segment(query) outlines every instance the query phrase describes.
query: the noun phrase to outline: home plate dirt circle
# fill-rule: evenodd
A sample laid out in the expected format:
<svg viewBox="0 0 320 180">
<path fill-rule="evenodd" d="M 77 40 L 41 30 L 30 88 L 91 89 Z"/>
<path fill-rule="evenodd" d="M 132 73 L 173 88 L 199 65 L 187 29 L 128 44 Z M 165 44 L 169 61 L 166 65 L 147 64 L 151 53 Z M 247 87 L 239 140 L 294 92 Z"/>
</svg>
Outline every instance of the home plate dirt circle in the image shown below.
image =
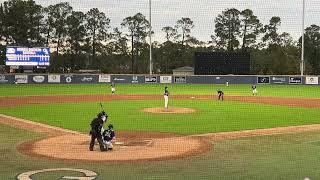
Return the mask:
<svg viewBox="0 0 320 180">
<path fill-rule="evenodd" d="M 89 151 L 88 146 L 90 137 L 83 135 L 68 134 L 59 136 L 52 137 L 33 142 L 31 152 L 33 155 L 45 157 L 52 159 L 74 160 L 79 161 L 96 161 L 113 162 L 144 161 L 155 160 L 172 159 L 184 157 L 192 155 L 198 155 L 208 151 L 210 148 L 208 141 L 198 137 L 179 136 L 179 137 L 135 139 L 127 140 L 129 139 L 119 139 L 118 143 L 114 143 L 114 147 L 112 151 L 102 152 L 98 149 L 99 145 L 96 145 L 94 151 Z"/>
<path fill-rule="evenodd" d="M 193 113 L 197 111 L 195 109 L 187 108 L 175 107 L 171 107 L 167 109 L 166 109 L 162 107 L 159 107 L 155 108 L 146 108 L 141 111 L 150 113 L 167 114 L 182 114 Z"/>
</svg>

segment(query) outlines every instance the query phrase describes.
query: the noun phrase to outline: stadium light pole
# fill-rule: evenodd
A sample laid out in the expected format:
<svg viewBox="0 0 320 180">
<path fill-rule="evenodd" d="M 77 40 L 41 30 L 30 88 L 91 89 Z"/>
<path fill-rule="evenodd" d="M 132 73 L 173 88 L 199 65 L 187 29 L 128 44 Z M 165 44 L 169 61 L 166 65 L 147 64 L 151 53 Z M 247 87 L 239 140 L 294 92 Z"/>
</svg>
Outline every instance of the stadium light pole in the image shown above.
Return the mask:
<svg viewBox="0 0 320 180">
<path fill-rule="evenodd" d="M 151 0 L 149 0 L 149 42 L 150 46 L 149 49 L 150 47 L 149 56 L 149 74 L 151 75 L 153 70 L 152 59 L 152 42 L 151 33 L 152 29 L 151 16 Z"/>
<path fill-rule="evenodd" d="M 301 51 L 301 61 L 300 68 L 301 76 L 305 75 L 304 74 L 304 40 L 305 24 L 305 0 L 303 0 L 303 5 L 302 20 L 302 36 Z"/>
</svg>

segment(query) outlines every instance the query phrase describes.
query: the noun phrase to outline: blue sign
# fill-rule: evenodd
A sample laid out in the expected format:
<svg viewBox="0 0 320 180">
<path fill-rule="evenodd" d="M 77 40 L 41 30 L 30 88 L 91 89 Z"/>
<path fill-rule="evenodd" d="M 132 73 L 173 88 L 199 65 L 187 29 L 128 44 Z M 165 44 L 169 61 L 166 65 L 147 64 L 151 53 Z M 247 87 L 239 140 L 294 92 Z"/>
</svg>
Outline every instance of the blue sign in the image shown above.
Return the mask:
<svg viewBox="0 0 320 180">
<path fill-rule="evenodd" d="M 35 48 L 21 47 L 13 47 L 8 46 L 6 50 L 6 65 L 11 66 L 49 66 L 50 64 L 50 48 L 44 47 Z"/>
</svg>

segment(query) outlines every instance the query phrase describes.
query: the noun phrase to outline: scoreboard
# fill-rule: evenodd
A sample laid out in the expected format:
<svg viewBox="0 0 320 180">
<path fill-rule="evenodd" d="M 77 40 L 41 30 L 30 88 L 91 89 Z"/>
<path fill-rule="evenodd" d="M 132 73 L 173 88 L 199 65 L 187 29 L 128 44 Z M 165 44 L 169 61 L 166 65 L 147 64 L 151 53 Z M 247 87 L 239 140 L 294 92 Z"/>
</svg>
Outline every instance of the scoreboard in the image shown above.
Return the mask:
<svg viewBox="0 0 320 180">
<path fill-rule="evenodd" d="M 195 52 L 195 74 L 198 75 L 225 75 L 229 74 L 244 75 L 250 74 L 250 53 L 238 52 Z"/>
<path fill-rule="evenodd" d="M 9 66 L 49 66 L 50 64 L 50 48 L 46 47 L 39 47 L 35 48 L 21 47 L 8 46 L 6 49 L 6 65 Z"/>
</svg>

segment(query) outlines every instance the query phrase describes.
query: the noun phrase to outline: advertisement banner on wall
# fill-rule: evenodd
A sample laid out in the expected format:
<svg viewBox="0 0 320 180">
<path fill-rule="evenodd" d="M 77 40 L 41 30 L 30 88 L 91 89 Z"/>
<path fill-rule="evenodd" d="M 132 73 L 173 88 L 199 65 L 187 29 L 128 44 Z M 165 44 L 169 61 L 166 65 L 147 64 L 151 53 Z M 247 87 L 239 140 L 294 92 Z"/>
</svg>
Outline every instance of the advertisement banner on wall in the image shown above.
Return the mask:
<svg viewBox="0 0 320 180">
<path fill-rule="evenodd" d="M 160 83 L 168 83 L 166 84 L 171 83 L 172 83 L 172 76 L 160 76 Z"/>
<path fill-rule="evenodd" d="M 132 83 L 138 83 L 139 81 L 138 80 L 138 76 L 134 75 L 133 77 L 132 75 Z"/>
<path fill-rule="evenodd" d="M 318 77 L 306 77 L 306 84 L 310 84 L 315 85 L 319 84 Z"/>
<path fill-rule="evenodd" d="M 81 83 L 95 83 L 95 79 L 98 78 L 93 75 L 82 75 L 78 77 L 80 78 L 79 79 Z"/>
<path fill-rule="evenodd" d="M 257 83 L 260 84 L 270 84 L 270 77 L 268 76 L 260 76 L 258 77 L 257 78 Z"/>
<path fill-rule="evenodd" d="M 145 76 L 145 83 L 157 83 L 157 76 Z"/>
<path fill-rule="evenodd" d="M 109 75 L 101 74 L 103 75 L 99 75 L 99 82 L 104 83 L 110 83 L 111 81 L 111 76 Z"/>
<path fill-rule="evenodd" d="M 271 78 L 271 83 L 276 84 L 286 84 L 287 83 L 286 78 L 287 77 L 279 76 L 274 76 L 272 77 Z"/>
<path fill-rule="evenodd" d="M 186 76 L 175 76 L 174 79 L 174 83 L 186 83 L 187 81 L 186 80 Z"/>
<path fill-rule="evenodd" d="M 64 81 L 64 82 L 70 84 L 68 83 L 73 83 L 73 75 L 64 75 L 64 79 L 63 77 Z"/>
<path fill-rule="evenodd" d="M 32 80 L 30 80 L 34 83 L 44 83 L 45 81 L 45 76 L 41 75 L 35 75 L 37 76 L 32 76 Z"/>
<path fill-rule="evenodd" d="M 8 83 L 9 80 L 7 79 L 5 75 L 0 75 L 0 83 Z"/>
<path fill-rule="evenodd" d="M 302 84 L 302 77 L 289 77 L 289 84 Z"/>
<path fill-rule="evenodd" d="M 48 75 L 48 83 L 60 83 L 60 75 Z"/>
<path fill-rule="evenodd" d="M 23 84 L 28 83 L 28 76 L 26 75 L 15 75 L 15 83 L 19 84 Z"/>
</svg>

